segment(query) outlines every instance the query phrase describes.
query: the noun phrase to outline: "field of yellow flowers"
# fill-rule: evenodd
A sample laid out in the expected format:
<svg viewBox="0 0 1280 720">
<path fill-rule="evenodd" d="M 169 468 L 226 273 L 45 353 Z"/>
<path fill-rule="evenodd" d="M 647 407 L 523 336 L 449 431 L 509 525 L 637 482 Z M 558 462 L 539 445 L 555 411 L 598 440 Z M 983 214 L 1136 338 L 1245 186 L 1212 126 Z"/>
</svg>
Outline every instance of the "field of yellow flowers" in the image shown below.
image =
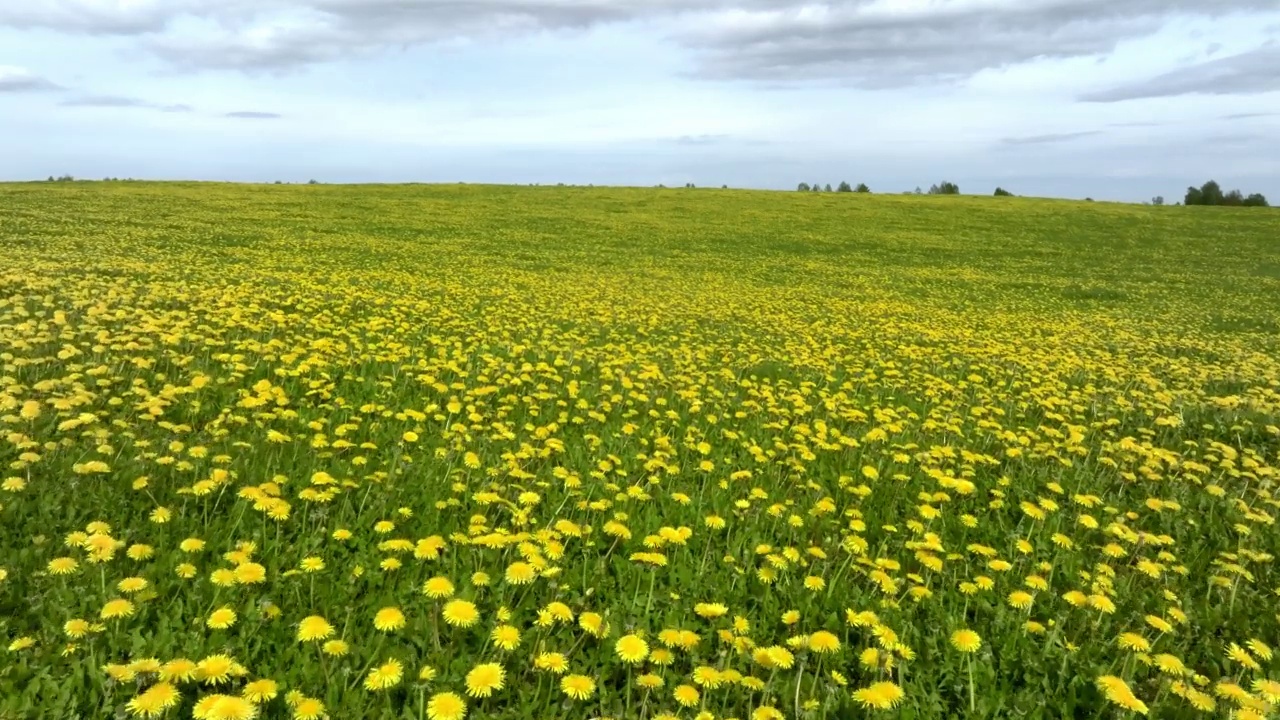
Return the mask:
<svg viewBox="0 0 1280 720">
<path fill-rule="evenodd" d="M 1280 508 L 1280 214 L 1006 199 L 683 190 L 444 186 L 366 187 L 71 183 L 0 187 L 0 718 L 362 719 L 707 719 L 1273 717 L 1280 706 Z"/>
</svg>

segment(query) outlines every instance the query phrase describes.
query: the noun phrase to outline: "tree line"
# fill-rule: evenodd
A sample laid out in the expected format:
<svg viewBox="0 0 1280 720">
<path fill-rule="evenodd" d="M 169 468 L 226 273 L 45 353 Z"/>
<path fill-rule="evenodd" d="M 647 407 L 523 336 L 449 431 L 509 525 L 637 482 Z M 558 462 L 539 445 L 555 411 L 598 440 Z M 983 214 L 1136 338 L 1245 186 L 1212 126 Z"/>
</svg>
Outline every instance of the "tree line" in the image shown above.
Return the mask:
<svg viewBox="0 0 1280 720">
<path fill-rule="evenodd" d="M 930 187 L 926 192 L 917 186 L 913 191 L 909 190 L 903 194 L 960 195 L 960 186 L 950 181 L 944 181 Z M 819 183 L 810 184 L 805 182 L 800 182 L 796 190 L 803 192 L 833 192 L 830 184 L 823 185 Z M 847 182 L 841 182 L 834 192 L 846 192 L 871 193 L 870 188 L 864 183 L 860 183 L 854 188 Z M 994 192 L 994 196 L 1014 196 L 1012 193 L 998 186 Z"/>
<path fill-rule="evenodd" d="M 1189 187 L 1183 202 L 1174 204 L 1249 207 L 1269 207 L 1267 200 L 1261 193 L 1254 193 L 1246 196 L 1239 190 L 1224 192 L 1216 181 L 1210 180 L 1200 187 Z M 933 185 L 925 192 L 918 186 L 912 191 L 907 191 L 903 194 L 961 195 L 959 186 L 949 180 Z M 796 189 L 802 192 L 833 192 L 831 185 L 827 184 L 801 182 Z M 848 182 L 841 182 L 834 192 L 850 192 L 871 193 L 870 189 L 865 183 L 861 183 L 853 189 Z M 997 187 L 992 195 L 999 197 L 1014 197 L 1013 193 L 1001 187 Z M 1156 196 L 1146 205 L 1164 205 L 1166 200 L 1161 196 Z M 1092 197 L 1085 200 L 1092 203 Z"/>
<path fill-rule="evenodd" d="M 1252 207 L 1269 207 L 1268 203 L 1265 197 L 1260 193 L 1254 193 L 1247 196 L 1237 189 L 1224 193 L 1216 181 L 1210 180 L 1198 188 L 1193 186 L 1188 187 L 1182 204 L 1189 205 Z"/>
</svg>

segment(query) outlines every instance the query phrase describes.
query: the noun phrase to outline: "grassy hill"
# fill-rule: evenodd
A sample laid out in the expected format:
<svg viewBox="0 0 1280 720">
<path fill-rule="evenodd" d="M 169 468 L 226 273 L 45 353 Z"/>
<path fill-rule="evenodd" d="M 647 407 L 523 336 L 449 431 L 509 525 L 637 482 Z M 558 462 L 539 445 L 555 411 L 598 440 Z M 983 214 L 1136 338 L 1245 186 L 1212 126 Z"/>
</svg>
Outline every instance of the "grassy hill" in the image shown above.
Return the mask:
<svg viewBox="0 0 1280 720">
<path fill-rule="evenodd" d="M 1280 214 L 1270 210 L 1161 207 L 1006 198 L 693 190 L 464 186 L 260 186 L 178 183 L 0 184 L 0 647 L 0 717 L 136 716 L 397 718 L 532 717 L 839 718 L 896 706 L 904 717 L 1094 717 L 1110 706 L 1181 718 L 1197 707 L 1264 708 L 1280 698 L 1277 669 L 1275 482 L 1280 442 Z"/>
</svg>

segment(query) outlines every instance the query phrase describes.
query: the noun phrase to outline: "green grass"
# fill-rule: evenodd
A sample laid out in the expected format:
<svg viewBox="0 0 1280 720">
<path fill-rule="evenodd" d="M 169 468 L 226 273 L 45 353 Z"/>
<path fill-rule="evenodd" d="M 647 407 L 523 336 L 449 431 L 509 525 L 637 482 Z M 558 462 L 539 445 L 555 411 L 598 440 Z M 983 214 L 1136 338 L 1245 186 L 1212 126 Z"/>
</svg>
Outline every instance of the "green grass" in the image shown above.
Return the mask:
<svg viewBox="0 0 1280 720">
<path fill-rule="evenodd" d="M 856 718 L 893 699 L 886 717 L 1123 717 L 1140 702 L 1153 718 L 1194 717 L 1207 697 L 1223 713 L 1271 706 L 1280 644 L 1275 486 L 1280 442 L 1280 213 L 1254 209 L 1155 207 L 1026 199 L 698 190 L 461 186 L 253 186 L 181 183 L 0 184 L 0 719 L 145 716 L 148 688 L 166 688 L 152 664 L 229 654 L 248 672 L 218 684 L 208 675 L 172 681 L 180 696 L 163 717 L 291 717 L 290 691 L 323 703 L 332 718 L 424 718 L 431 697 L 464 691 L 477 664 L 502 662 L 506 688 L 468 701 L 471 718 L 522 720 L 545 717 Z M 421 585 L 442 575 L 481 611 L 476 627 L 451 628 Z M 631 632 L 658 648 L 675 628 L 697 632 L 699 643 L 629 667 L 613 650 Z M 534 659 L 554 651 L 596 686 L 587 699 L 572 700 Z M 300 620 L 323 615 L 351 648 L 339 658 L 295 638 Z M 536 622 L 553 601 L 607 621 L 603 638 L 576 625 Z M 99 617 L 126 578 L 145 578 L 127 618 Z M 214 577 L 252 561 L 263 565 L 264 582 L 218 585 Z M 388 690 L 365 689 L 369 671 L 393 659 L 404 673 Z M 259 677 L 279 685 L 275 699 L 225 703 Z M 372 622 L 380 607 L 400 607 L 407 626 L 384 634 Z M 504 622 L 522 633 L 518 648 L 499 651 L 488 634 Z M 961 628 L 978 632 L 982 646 L 967 656 L 948 641 Z M 517 561 L 538 570 L 527 586 L 503 579 Z M 226 607 L 238 616 L 229 628 L 209 627 L 211 612 Z M 806 639 L 825 631 L 840 648 L 823 654 Z M 1120 647 L 1122 632 L 1152 645 L 1145 655 Z M 436 535 L 446 545 L 437 558 L 413 550 Z M 682 709 L 673 690 L 695 685 L 699 698 Z M 664 687 L 647 691 L 635 683 L 642 673 L 661 675 Z M 697 603 L 724 603 L 724 617 L 700 617 Z M 55 575 L 50 560 L 74 558 L 74 572 Z M 102 625 L 69 638 L 69 620 Z M 1129 691 L 1105 690 L 1097 678 L 1121 678 Z M 319 557 L 325 570 L 301 573 L 302 559 Z M 207 543 L 202 553 L 179 548 L 190 537 Z"/>
</svg>

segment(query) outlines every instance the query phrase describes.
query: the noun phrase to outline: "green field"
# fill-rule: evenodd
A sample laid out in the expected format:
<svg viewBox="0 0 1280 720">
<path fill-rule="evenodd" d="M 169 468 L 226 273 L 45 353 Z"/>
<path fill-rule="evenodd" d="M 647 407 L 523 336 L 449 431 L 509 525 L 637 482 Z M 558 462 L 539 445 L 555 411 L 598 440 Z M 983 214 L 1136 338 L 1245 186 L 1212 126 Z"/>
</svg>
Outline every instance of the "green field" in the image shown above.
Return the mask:
<svg viewBox="0 0 1280 720">
<path fill-rule="evenodd" d="M 329 718 L 758 720 L 867 717 L 1268 717 L 1280 708 L 1280 532 L 1276 527 L 1280 426 L 1280 212 L 1261 209 L 1140 206 L 1026 199 L 698 190 L 462 186 L 254 186 L 148 183 L 0 184 L 0 718 Z"/>
</svg>

